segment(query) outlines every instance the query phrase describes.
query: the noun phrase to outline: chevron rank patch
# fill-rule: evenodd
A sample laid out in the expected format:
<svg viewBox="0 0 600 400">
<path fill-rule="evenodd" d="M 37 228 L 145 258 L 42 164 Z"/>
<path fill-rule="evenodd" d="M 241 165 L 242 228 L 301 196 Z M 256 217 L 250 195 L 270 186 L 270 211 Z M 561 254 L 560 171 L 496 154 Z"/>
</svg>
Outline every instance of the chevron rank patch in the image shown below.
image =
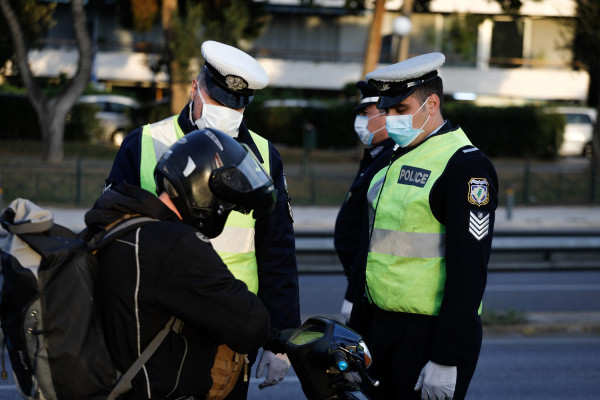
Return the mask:
<svg viewBox="0 0 600 400">
<path fill-rule="evenodd" d="M 489 231 L 489 225 L 490 213 L 486 211 L 480 210 L 470 211 L 469 222 L 469 231 L 475 239 L 479 241 L 488 235 Z"/>
<path fill-rule="evenodd" d="M 468 199 L 469 203 L 479 206 L 485 205 L 489 202 L 488 189 L 488 183 L 487 179 L 483 178 L 471 178 L 469 182 L 469 188 Z"/>
</svg>

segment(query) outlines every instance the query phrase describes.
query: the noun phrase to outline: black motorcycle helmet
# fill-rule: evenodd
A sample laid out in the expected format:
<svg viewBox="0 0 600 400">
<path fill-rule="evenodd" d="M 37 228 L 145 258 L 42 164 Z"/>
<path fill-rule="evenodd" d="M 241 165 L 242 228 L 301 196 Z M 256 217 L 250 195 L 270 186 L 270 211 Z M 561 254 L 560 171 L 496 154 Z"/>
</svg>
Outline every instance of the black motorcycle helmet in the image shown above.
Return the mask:
<svg viewBox="0 0 600 400">
<path fill-rule="evenodd" d="M 185 222 L 198 228 L 202 233 L 210 238 L 218 236 L 222 231 L 227 218 L 232 209 L 248 214 L 252 210 L 270 213 L 275 206 L 276 194 L 272 179 L 256 159 L 253 153 L 245 144 L 241 144 L 226 134 L 216 129 L 207 128 L 188 133 L 174 144 L 163 155 L 155 168 L 154 175 L 158 193 L 166 192 Z"/>
</svg>

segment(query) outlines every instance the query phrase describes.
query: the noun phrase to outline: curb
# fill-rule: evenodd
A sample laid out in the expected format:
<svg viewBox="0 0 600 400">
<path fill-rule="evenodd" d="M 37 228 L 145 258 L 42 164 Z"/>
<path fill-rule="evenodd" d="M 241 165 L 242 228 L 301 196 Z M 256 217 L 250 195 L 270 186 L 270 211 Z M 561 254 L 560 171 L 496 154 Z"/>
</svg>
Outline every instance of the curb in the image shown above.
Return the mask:
<svg viewBox="0 0 600 400">
<path fill-rule="evenodd" d="M 538 337 L 542 336 L 567 337 L 600 336 L 600 312 L 593 311 L 591 312 L 561 312 L 539 313 L 526 313 L 526 323 L 510 325 L 488 325 L 483 327 L 483 337 Z"/>
</svg>

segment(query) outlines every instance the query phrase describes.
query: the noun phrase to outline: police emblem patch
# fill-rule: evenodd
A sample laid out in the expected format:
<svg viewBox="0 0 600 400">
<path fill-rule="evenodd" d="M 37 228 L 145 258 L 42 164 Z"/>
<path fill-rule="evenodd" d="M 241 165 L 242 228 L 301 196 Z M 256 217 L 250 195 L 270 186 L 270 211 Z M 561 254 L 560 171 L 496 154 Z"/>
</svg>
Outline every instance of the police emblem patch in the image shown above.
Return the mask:
<svg viewBox="0 0 600 400">
<path fill-rule="evenodd" d="M 470 211 L 469 220 L 469 231 L 474 238 L 479 241 L 488 235 L 489 231 L 489 222 L 490 213 L 482 210 L 476 211 Z"/>
<path fill-rule="evenodd" d="M 469 203 L 479 206 L 485 205 L 489 202 L 488 189 L 488 183 L 487 179 L 483 178 L 471 178 L 469 182 L 469 186 L 468 199 Z"/>
</svg>

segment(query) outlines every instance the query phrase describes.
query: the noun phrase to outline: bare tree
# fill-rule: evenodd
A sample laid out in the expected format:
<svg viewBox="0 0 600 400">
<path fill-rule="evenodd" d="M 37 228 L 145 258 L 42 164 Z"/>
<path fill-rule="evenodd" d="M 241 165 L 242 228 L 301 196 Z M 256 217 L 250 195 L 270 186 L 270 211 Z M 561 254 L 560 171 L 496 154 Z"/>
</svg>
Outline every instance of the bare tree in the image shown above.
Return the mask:
<svg viewBox="0 0 600 400">
<path fill-rule="evenodd" d="M 0 0 L 0 9 L 5 18 L 12 37 L 19 74 L 27 90 L 28 97 L 38 117 L 42 138 L 42 160 L 52 163 L 57 163 L 63 160 L 64 154 L 64 137 L 65 117 L 81 95 L 89 81 L 91 75 L 93 59 L 93 48 L 87 29 L 86 15 L 82 0 L 71 0 L 71 11 L 76 43 L 79 54 L 76 73 L 64 88 L 57 94 L 51 97 L 47 96 L 34 78 L 28 62 L 28 47 L 23 38 L 23 31 L 16 14 L 9 0 Z"/>
</svg>

